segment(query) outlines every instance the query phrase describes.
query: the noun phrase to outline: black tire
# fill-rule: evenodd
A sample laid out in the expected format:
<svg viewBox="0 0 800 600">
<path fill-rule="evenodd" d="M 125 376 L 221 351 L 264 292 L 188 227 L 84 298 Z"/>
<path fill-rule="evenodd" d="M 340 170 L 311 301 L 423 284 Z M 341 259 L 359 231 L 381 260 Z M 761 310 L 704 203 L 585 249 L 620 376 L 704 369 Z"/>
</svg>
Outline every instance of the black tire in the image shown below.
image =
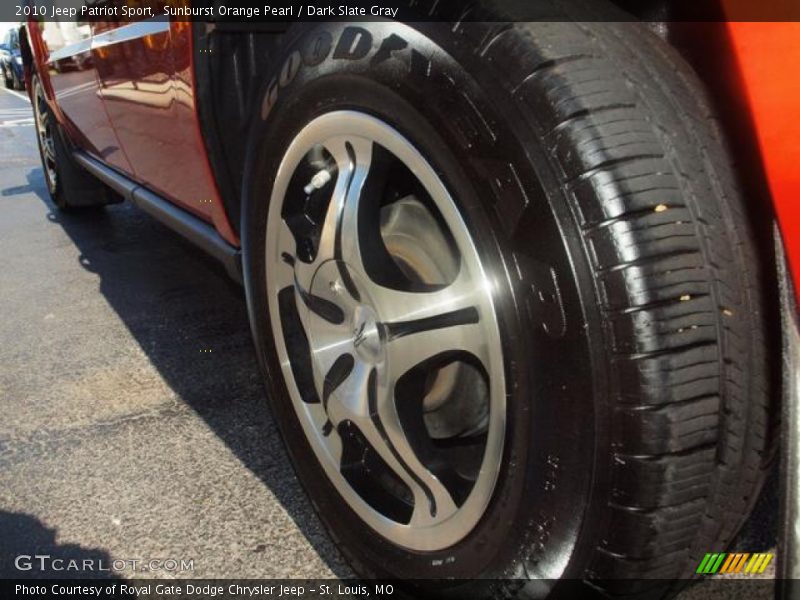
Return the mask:
<svg viewBox="0 0 800 600">
<path fill-rule="evenodd" d="M 7 89 L 11 89 L 13 86 L 13 81 L 12 77 L 9 76 L 7 70 L 6 72 L 5 66 L 3 66 L 2 71 L 2 75 L 4 82 L 4 84 Z"/>
<path fill-rule="evenodd" d="M 13 89 L 19 91 L 23 91 L 25 88 L 24 79 L 19 77 L 16 73 L 12 71 L 13 77 L 12 75 L 13 82 L 12 80 Z"/>
<path fill-rule="evenodd" d="M 73 157 L 70 143 L 62 126 L 58 122 L 44 98 L 44 92 L 39 79 L 35 74 L 32 84 L 32 99 L 37 131 L 37 140 L 47 188 L 53 202 L 59 210 L 83 209 L 91 207 L 99 207 L 120 201 L 119 196 L 115 194 L 107 187 L 81 167 Z M 47 150 L 46 138 L 52 141 L 52 150 Z M 42 130 L 38 124 L 41 118 L 46 125 Z"/>
<path fill-rule="evenodd" d="M 618 587 L 614 579 L 689 579 L 705 552 L 725 550 L 755 502 L 769 465 L 768 392 L 763 291 L 756 242 L 723 140 L 702 87 L 678 55 L 638 23 L 564 23 L 428 25 L 412 27 L 376 23 L 311 25 L 292 31 L 266 79 L 248 150 L 242 229 L 246 291 L 254 336 L 274 412 L 300 479 L 336 543 L 359 574 L 376 577 L 454 580 L 425 586 L 456 595 L 502 593 L 515 597 L 543 589 L 527 579 L 560 577 L 587 582 L 587 589 L 631 592 L 630 582 Z M 315 116 L 338 109 L 359 110 L 383 119 L 405 135 L 435 166 L 454 195 L 487 264 L 498 274 L 500 319 L 509 387 L 505 459 L 490 507 L 469 536 L 441 553 L 419 553 L 390 544 L 365 525 L 331 485 L 315 458 L 288 398 L 268 319 L 264 253 L 268 198 L 277 167 L 293 136 Z M 655 581 L 634 587 L 668 593 L 678 588 Z M 514 578 L 507 585 L 458 581 L 477 578 Z"/>
</svg>

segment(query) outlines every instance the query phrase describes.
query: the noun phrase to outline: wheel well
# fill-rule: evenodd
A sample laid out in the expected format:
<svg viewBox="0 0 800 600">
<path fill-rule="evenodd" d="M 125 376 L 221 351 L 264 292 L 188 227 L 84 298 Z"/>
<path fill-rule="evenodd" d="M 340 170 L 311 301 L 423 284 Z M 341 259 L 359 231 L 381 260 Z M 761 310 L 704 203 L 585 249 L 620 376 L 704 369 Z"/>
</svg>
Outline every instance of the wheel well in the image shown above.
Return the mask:
<svg viewBox="0 0 800 600">
<path fill-rule="evenodd" d="M 256 108 L 260 89 L 266 82 L 262 81 L 263 74 L 279 43 L 280 34 L 266 30 L 239 22 L 217 22 L 212 28 L 203 23 L 193 23 L 195 78 L 197 89 L 197 105 L 208 155 L 232 228 L 240 235 L 242 184 L 246 154 L 246 143 L 252 115 L 259 112 Z"/>
</svg>

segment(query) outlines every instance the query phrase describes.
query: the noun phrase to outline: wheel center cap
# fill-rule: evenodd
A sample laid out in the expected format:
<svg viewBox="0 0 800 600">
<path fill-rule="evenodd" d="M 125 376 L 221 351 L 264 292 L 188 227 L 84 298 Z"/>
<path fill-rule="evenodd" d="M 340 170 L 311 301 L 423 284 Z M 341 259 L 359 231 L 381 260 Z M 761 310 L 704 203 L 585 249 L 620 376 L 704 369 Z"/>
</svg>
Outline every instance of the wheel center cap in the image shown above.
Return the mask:
<svg viewBox="0 0 800 600">
<path fill-rule="evenodd" d="M 311 291 L 314 298 L 323 300 L 331 306 L 337 307 L 343 312 L 344 320 L 338 327 L 346 328 L 344 333 L 350 339 L 350 351 L 356 359 L 368 364 L 378 364 L 382 359 L 384 344 L 379 316 L 368 293 L 370 288 L 346 263 L 332 260 L 322 264 L 315 274 L 312 282 Z M 312 340 L 313 343 L 328 344 L 323 340 Z M 315 331 L 310 331 L 310 337 L 315 338 Z"/>
<path fill-rule="evenodd" d="M 382 348 L 382 340 L 379 323 L 375 312 L 370 306 L 364 305 L 360 305 L 355 308 L 353 319 L 353 344 L 357 353 L 362 360 L 372 363 L 377 362 L 381 354 Z"/>
</svg>

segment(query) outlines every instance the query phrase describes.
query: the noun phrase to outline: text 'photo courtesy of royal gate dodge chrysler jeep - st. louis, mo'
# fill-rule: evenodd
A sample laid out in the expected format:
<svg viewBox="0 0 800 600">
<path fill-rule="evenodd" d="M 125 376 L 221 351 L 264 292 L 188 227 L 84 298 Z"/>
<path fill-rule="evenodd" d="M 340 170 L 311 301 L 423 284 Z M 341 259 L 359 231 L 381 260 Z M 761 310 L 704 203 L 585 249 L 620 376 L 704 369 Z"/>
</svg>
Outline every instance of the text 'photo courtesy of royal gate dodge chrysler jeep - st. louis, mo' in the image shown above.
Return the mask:
<svg viewBox="0 0 800 600">
<path fill-rule="evenodd" d="M 126 199 L 212 254 L 243 287 L 255 348 L 270 406 L 298 477 L 325 527 L 356 574 L 438 596 L 507 597 L 554 594 L 569 582 L 587 593 L 669 598 L 697 576 L 750 570 L 797 576 L 797 548 L 790 532 L 797 522 L 797 294 L 800 271 L 800 181 L 798 177 L 800 27 L 794 21 L 748 22 L 725 17 L 738 3 L 720 0 L 718 20 L 656 19 L 672 2 L 612 2 L 410 2 L 401 21 L 389 20 L 394 3 L 326 7 L 283 6 L 296 12 L 248 21 L 233 3 L 108 0 L 78 10 L 151 9 L 119 20 L 31 15 L 21 29 L 22 55 L 46 184 L 55 207 L 81 217 Z M 784 499 L 779 550 L 731 547 L 777 462 Z"/>
</svg>

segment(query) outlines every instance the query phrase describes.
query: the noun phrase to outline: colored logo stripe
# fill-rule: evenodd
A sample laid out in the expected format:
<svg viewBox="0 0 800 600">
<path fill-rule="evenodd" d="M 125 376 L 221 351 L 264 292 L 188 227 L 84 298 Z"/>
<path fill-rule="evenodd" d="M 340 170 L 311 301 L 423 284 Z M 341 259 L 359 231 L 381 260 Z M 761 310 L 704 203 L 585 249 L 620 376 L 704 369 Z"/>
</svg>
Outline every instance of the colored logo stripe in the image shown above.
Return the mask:
<svg viewBox="0 0 800 600">
<path fill-rule="evenodd" d="M 731 565 L 734 561 L 738 559 L 738 555 L 734 554 L 727 554 L 727 558 L 724 562 L 720 571 L 720 573 L 729 573 Z"/>
<path fill-rule="evenodd" d="M 750 555 L 749 553 L 736 553 L 732 554 L 729 554 L 727 559 L 719 573 L 726 574 L 731 574 L 740 572 Z"/>
<path fill-rule="evenodd" d="M 713 554 L 706 554 L 703 560 L 697 570 L 697 573 L 706 574 L 716 574 L 726 555 L 725 553 L 715 553 Z"/>
<path fill-rule="evenodd" d="M 774 556 L 773 554 L 759 553 L 754 554 L 746 553 L 707 553 L 698 567 L 696 573 L 708 575 L 718 574 L 728 574 L 741 573 L 743 569 L 745 574 L 760 574 L 764 572 Z"/>
<path fill-rule="evenodd" d="M 754 554 L 748 563 L 744 573 L 759 574 L 763 573 L 774 555 L 771 554 Z"/>
</svg>

